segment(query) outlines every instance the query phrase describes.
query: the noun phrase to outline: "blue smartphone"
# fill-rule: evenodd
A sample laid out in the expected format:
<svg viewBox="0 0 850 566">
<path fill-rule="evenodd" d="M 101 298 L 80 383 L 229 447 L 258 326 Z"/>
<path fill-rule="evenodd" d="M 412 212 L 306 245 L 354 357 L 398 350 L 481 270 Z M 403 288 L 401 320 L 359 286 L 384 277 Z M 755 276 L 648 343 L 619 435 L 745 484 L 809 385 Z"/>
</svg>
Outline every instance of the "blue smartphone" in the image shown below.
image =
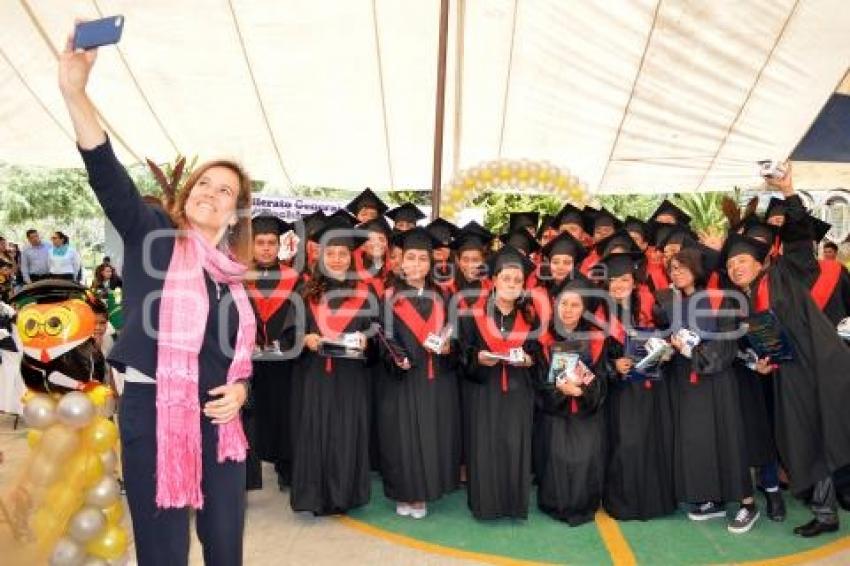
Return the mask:
<svg viewBox="0 0 850 566">
<path fill-rule="evenodd" d="M 124 22 L 124 17 L 120 15 L 92 21 L 79 23 L 75 26 L 74 43 L 74 49 L 93 49 L 105 45 L 116 44 L 120 39 L 122 34 Z"/>
</svg>

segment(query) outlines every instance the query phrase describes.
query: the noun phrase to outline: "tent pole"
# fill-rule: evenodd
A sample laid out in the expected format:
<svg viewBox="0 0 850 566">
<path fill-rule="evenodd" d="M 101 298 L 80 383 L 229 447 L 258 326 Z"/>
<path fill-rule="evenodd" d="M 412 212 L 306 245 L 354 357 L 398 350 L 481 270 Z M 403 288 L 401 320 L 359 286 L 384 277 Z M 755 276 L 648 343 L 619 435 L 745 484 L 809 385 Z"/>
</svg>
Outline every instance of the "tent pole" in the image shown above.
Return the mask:
<svg viewBox="0 0 850 566">
<path fill-rule="evenodd" d="M 440 215 L 441 178 L 443 151 L 443 138 L 444 128 L 447 45 L 449 10 L 449 0 L 441 0 L 439 35 L 438 69 L 435 107 L 435 125 L 431 200 L 432 208 L 432 220 Z"/>
</svg>

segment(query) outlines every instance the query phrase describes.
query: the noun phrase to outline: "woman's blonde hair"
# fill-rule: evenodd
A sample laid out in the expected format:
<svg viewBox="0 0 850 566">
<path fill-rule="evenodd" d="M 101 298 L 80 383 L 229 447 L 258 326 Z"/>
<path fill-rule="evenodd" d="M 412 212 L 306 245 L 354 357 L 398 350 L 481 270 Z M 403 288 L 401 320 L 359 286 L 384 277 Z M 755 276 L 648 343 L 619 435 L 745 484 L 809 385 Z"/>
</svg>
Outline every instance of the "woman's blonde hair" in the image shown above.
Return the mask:
<svg viewBox="0 0 850 566">
<path fill-rule="evenodd" d="M 232 160 L 220 159 L 206 162 L 197 167 L 189 177 L 177 195 L 171 210 L 172 219 L 180 229 L 186 229 L 189 225 L 185 210 L 187 200 L 194 186 L 206 171 L 214 167 L 224 167 L 234 172 L 239 180 L 239 187 L 236 203 L 237 224 L 227 231 L 223 242 L 234 258 L 245 265 L 250 265 L 253 257 L 251 221 L 251 180 L 241 165 Z"/>
</svg>

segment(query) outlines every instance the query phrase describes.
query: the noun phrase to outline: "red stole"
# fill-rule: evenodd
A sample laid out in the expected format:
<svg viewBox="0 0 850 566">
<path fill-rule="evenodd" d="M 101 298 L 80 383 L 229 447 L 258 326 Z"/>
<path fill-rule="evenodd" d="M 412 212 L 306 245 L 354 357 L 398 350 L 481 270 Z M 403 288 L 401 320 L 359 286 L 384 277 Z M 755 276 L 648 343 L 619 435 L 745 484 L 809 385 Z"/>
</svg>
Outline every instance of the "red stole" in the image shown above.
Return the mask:
<svg viewBox="0 0 850 566">
<path fill-rule="evenodd" d="M 753 305 L 756 313 L 764 312 L 770 309 L 770 294 L 768 278 L 768 274 L 766 272 L 758 283 L 754 298 L 753 299 Z"/>
<path fill-rule="evenodd" d="M 363 283 L 358 283 L 351 296 L 345 299 L 338 309 L 331 309 L 326 300 L 312 301 L 308 302 L 313 317 L 322 336 L 335 340 L 342 334 L 351 322 L 359 313 L 368 298 L 368 293 Z M 325 372 L 330 375 L 333 370 L 333 362 L 331 357 L 326 357 Z"/>
<path fill-rule="evenodd" d="M 520 312 L 516 312 L 514 327 L 505 338 L 491 319 L 484 313 L 480 316 L 475 316 L 474 320 L 479 331 L 490 352 L 507 355 L 511 349 L 522 347 L 526 340 L 530 331 L 529 323 L 525 320 Z M 507 362 L 502 361 L 501 382 L 502 393 L 507 393 L 508 385 Z"/>
<path fill-rule="evenodd" d="M 587 276 L 591 268 L 598 263 L 601 258 L 595 249 L 592 249 L 584 259 L 581 264 L 579 270 L 583 275 Z"/>
<path fill-rule="evenodd" d="M 385 289 L 384 279 L 389 263 L 389 253 L 387 252 L 384 254 L 382 266 L 378 273 L 372 274 L 366 266 L 365 258 L 366 250 L 361 247 L 354 251 L 354 260 L 355 270 L 360 280 L 365 282 L 370 285 L 378 296 L 383 296 Z"/>
<path fill-rule="evenodd" d="M 591 361 L 592 364 L 597 364 L 602 352 L 604 344 L 604 335 L 600 332 L 593 331 L 589 342 Z M 551 363 L 551 347 L 554 343 L 555 339 L 551 332 L 547 332 L 538 340 L 543 347 L 543 353 L 547 361 Z M 570 397 L 570 413 L 575 415 L 578 411 L 578 400 L 574 397 Z"/>
<path fill-rule="evenodd" d="M 820 274 L 810 290 L 810 294 L 820 310 L 823 310 L 838 284 L 843 267 L 838 261 L 832 260 L 819 260 Z"/>
<path fill-rule="evenodd" d="M 437 334 L 443 329 L 445 322 L 442 301 L 432 300 L 432 308 L 428 319 L 424 320 L 406 296 L 402 295 L 397 298 L 393 298 L 393 312 L 415 336 L 421 345 L 424 345 L 430 333 Z M 426 349 L 428 364 L 428 380 L 434 380 L 433 354 L 430 350 Z"/>
<path fill-rule="evenodd" d="M 246 285 L 248 291 L 248 295 L 262 324 L 262 331 L 263 345 L 268 345 L 268 341 L 267 325 L 272 316 L 278 311 L 289 297 L 294 287 L 298 280 L 298 273 L 284 264 L 280 264 L 280 277 L 275 288 L 269 297 L 265 297 L 257 287 L 255 281 L 249 281 Z"/>
</svg>

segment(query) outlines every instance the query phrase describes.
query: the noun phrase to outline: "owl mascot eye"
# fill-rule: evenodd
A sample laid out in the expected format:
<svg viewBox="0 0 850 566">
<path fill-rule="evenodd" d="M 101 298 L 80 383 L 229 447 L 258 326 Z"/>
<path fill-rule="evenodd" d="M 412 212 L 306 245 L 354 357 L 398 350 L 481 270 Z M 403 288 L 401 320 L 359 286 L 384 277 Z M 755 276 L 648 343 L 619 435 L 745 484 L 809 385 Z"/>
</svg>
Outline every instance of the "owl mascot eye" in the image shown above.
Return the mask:
<svg viewBox="0 0 850 566">
<path fill-rule="evenodd" d="M 106 306 L 85 287 L 69 281 L 47 279 L 28 285 L 11 298 L 17 310 L 16 325 L 23 351 L 21 373 L 25 384 L 31 391 L 51 393 L 63 393 L 87 388 L 103 381 L 106 369 L 104 357 L 93 338 L 97 321 L 97 312 L 106 313 Z"/>
</svg>

